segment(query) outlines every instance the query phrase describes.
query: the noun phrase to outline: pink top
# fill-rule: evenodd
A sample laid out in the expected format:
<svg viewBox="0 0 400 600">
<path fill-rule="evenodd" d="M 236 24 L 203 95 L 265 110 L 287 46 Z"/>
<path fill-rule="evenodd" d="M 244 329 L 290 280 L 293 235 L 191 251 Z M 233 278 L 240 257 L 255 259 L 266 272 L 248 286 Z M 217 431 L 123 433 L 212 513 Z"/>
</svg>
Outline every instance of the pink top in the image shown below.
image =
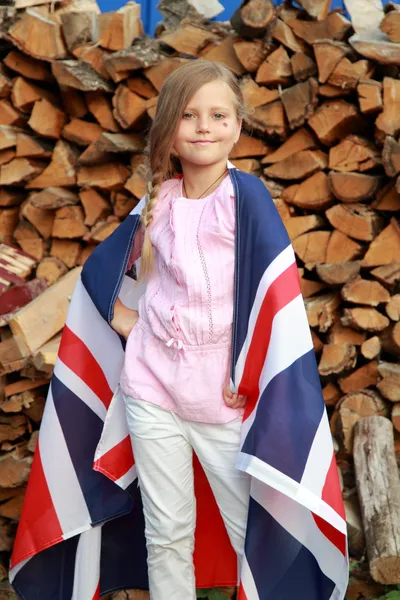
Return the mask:
<svg viewBox="0 0 400 600">
<path fill-rule="evenodd" d="M 229 175 L 212 194 L 198 201 L 182 197 L 182 181 L 175 179 L 163 182 L 150 231 L 155 257 L 155 267 L 139 304 L 139 320 L 128 336 L 124 368 L 121 377 L 121 388 L 126 394 L 155 404 L 188 420 L 211 423 L 224 423 L 236 418 L 243 413 L 243 409 L 231 409 L 223 401 L 223 388 L 229 381 L 233 311 L 235 215 L 233 187 Z"/>
</svg>

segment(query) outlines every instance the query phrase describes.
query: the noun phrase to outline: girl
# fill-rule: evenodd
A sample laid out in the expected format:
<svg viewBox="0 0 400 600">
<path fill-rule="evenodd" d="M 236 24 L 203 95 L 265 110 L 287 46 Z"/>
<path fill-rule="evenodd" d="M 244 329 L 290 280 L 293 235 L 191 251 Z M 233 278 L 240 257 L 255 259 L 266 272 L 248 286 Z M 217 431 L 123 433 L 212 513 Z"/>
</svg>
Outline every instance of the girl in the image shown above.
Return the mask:
<svg viewBox="0 0 400 600">
<path fill-rule="evenodd" d="M 156 114 L 149 136 L 149 158 L 151 177 L 142 217 L 142 235 L 137 235 L 133 261 L 142 243 L 141 278 L 147 277 L 147 286 L 137 312 L 116 301 L 111 327 L 127 339 L 126 355 L 121 384 L 143 502 L 148 558 L 149 585 L 152 600 L 191 600 L 196 597 L 193 561 L 195 510 L 192 457 L 193 449 L 206 472 L 233 547 L 240 559 L 243 553 L 249 496 L 249 475 L 235 469 L 245 397 L 229 390 L 229 374 L 232 331 L 235 246 L 235 214 L 233 185 L 228 173 L 228 156 L 239 137 L 244 113 L 244 104 L 238 81 L 224 65 L 199 60 L 188 64 L 171 75 L 160 92 Z"/>
</svg>

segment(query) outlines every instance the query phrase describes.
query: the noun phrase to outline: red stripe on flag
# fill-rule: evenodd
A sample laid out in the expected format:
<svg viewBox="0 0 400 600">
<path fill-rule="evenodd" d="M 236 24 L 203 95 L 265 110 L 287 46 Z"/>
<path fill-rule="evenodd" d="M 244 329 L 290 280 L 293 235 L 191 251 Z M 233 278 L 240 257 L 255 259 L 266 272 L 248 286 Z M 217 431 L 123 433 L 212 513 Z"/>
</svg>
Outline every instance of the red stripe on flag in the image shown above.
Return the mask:
<svg viewBox="0 0 400 600">
<path fill-rule="evenodd" d="M 100 582 L 99 582 L 95 592 L 93 596 L 92 600 L 99 600 L 100 598 Z"/>
<path fill-rule="evenodd" d="M 35 453 L 22 511 L 13 550 L 10 567 L 14 567 L 22 561 L 55 544 L 63 541 L 63 532 L 54 507 L 41 462 L 39 444 Z"/>
<path fill-rule="evenodd" d="M 334 454 L 333 454 L 330 466 L 327 473 L 324 486 L 322 492 L 322 499 L 330 506 L 345 520 L 346 517 L 339 479 L 336 461 Z"/>
<path fill-rule="evenodd" d="M 134 465 L 134 459 L 130 437 L 126 436 L 122 441 L 117 444 L 95 462 L 93 466 L 94 470 L 101 472 L 113 481 L 117 480 L 128 472 L 130 468 Z"/>
<path fill-rule="evenodd" d="M 312 513 L 314 519 L 317 526 L 323 535 L 345 556 L 347 555 L 347 539 L 346 535 L 338 530 L 332 525 L 320 517 Z"/>
<path fill-rule="evenodd" d="M 88 348 L 82 341 L 73 331 L 66 326 L 64 328 L 58 355 L 64 364 L 76 374 L 94 393 L 99 398 L 107 409 L 113 396 L 113 393 L 110 388 L 107 380 L 100 366 Z"/>
<path fill-rule="evenodd" d="M 239 393 L 248 397 L 244 417 L 244 421 L 250 415 L 253 410 L 258 398 L 258 383 L 261 372 L 264 365 L 270 341 L 274 317 L 277 313 L 300 294 L 297 266 L 294 262 L 284 272 L 280 274 L 270 286 L 262 303 L 256 322 L 253 335 L 247 355 L 242 378 L 239 387 Z"/>
<path fill-rule="evenodd" d="M 238 592 L 237 600 L 247 600 L 247 597 L 243 587 L 242 582 L 240 582 L 240 586 Z"/>
</svg>

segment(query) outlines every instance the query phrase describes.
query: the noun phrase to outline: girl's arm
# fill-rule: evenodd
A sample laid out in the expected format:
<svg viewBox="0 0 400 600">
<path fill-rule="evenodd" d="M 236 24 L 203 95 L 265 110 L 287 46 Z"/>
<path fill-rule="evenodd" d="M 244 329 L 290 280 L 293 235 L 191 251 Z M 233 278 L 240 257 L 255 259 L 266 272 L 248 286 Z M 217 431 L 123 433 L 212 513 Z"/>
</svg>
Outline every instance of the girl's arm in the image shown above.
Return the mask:
<svg viewBox="0 0 400 600">
<path fill-rule="evenodd" d="M 128 338 L 129 334 L 135 325 L 137 321 L 139 316 L 137 311 L 129 308 L 124 305 L 118 297 L 114 307 L 114 316 L 111 322 L 111 326 L 117 333 L 121 335 L 126 339 Z"/>
</svg>

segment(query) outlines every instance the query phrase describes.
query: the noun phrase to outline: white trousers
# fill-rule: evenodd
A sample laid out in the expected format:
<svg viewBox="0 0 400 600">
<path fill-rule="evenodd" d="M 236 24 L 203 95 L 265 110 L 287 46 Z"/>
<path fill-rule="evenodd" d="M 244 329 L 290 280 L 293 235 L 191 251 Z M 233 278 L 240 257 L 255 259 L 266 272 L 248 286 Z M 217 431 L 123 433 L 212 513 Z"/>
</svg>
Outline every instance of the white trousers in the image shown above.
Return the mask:
<svg viewBox="0 0 400 600">
<path fill-rule="evenodd" d="M 222 516 L 232 545 L 238 556 L 239 562 L 243 554 L 250 485 L 249 476 L 235 468 L 235 461 L 239 450 L 241 417 L 226 424 L 208 424 L 185 421 L 173 413 L 162 409 L 155 405 L 124 395 L 128 427 L 130 432 L 144 510 L 150 593 L 151 600 L 196 600 L 193 558 L 195 519 L 195 503 L 192 456 L 194 450 L 206 474 Z"/>
</svg>

